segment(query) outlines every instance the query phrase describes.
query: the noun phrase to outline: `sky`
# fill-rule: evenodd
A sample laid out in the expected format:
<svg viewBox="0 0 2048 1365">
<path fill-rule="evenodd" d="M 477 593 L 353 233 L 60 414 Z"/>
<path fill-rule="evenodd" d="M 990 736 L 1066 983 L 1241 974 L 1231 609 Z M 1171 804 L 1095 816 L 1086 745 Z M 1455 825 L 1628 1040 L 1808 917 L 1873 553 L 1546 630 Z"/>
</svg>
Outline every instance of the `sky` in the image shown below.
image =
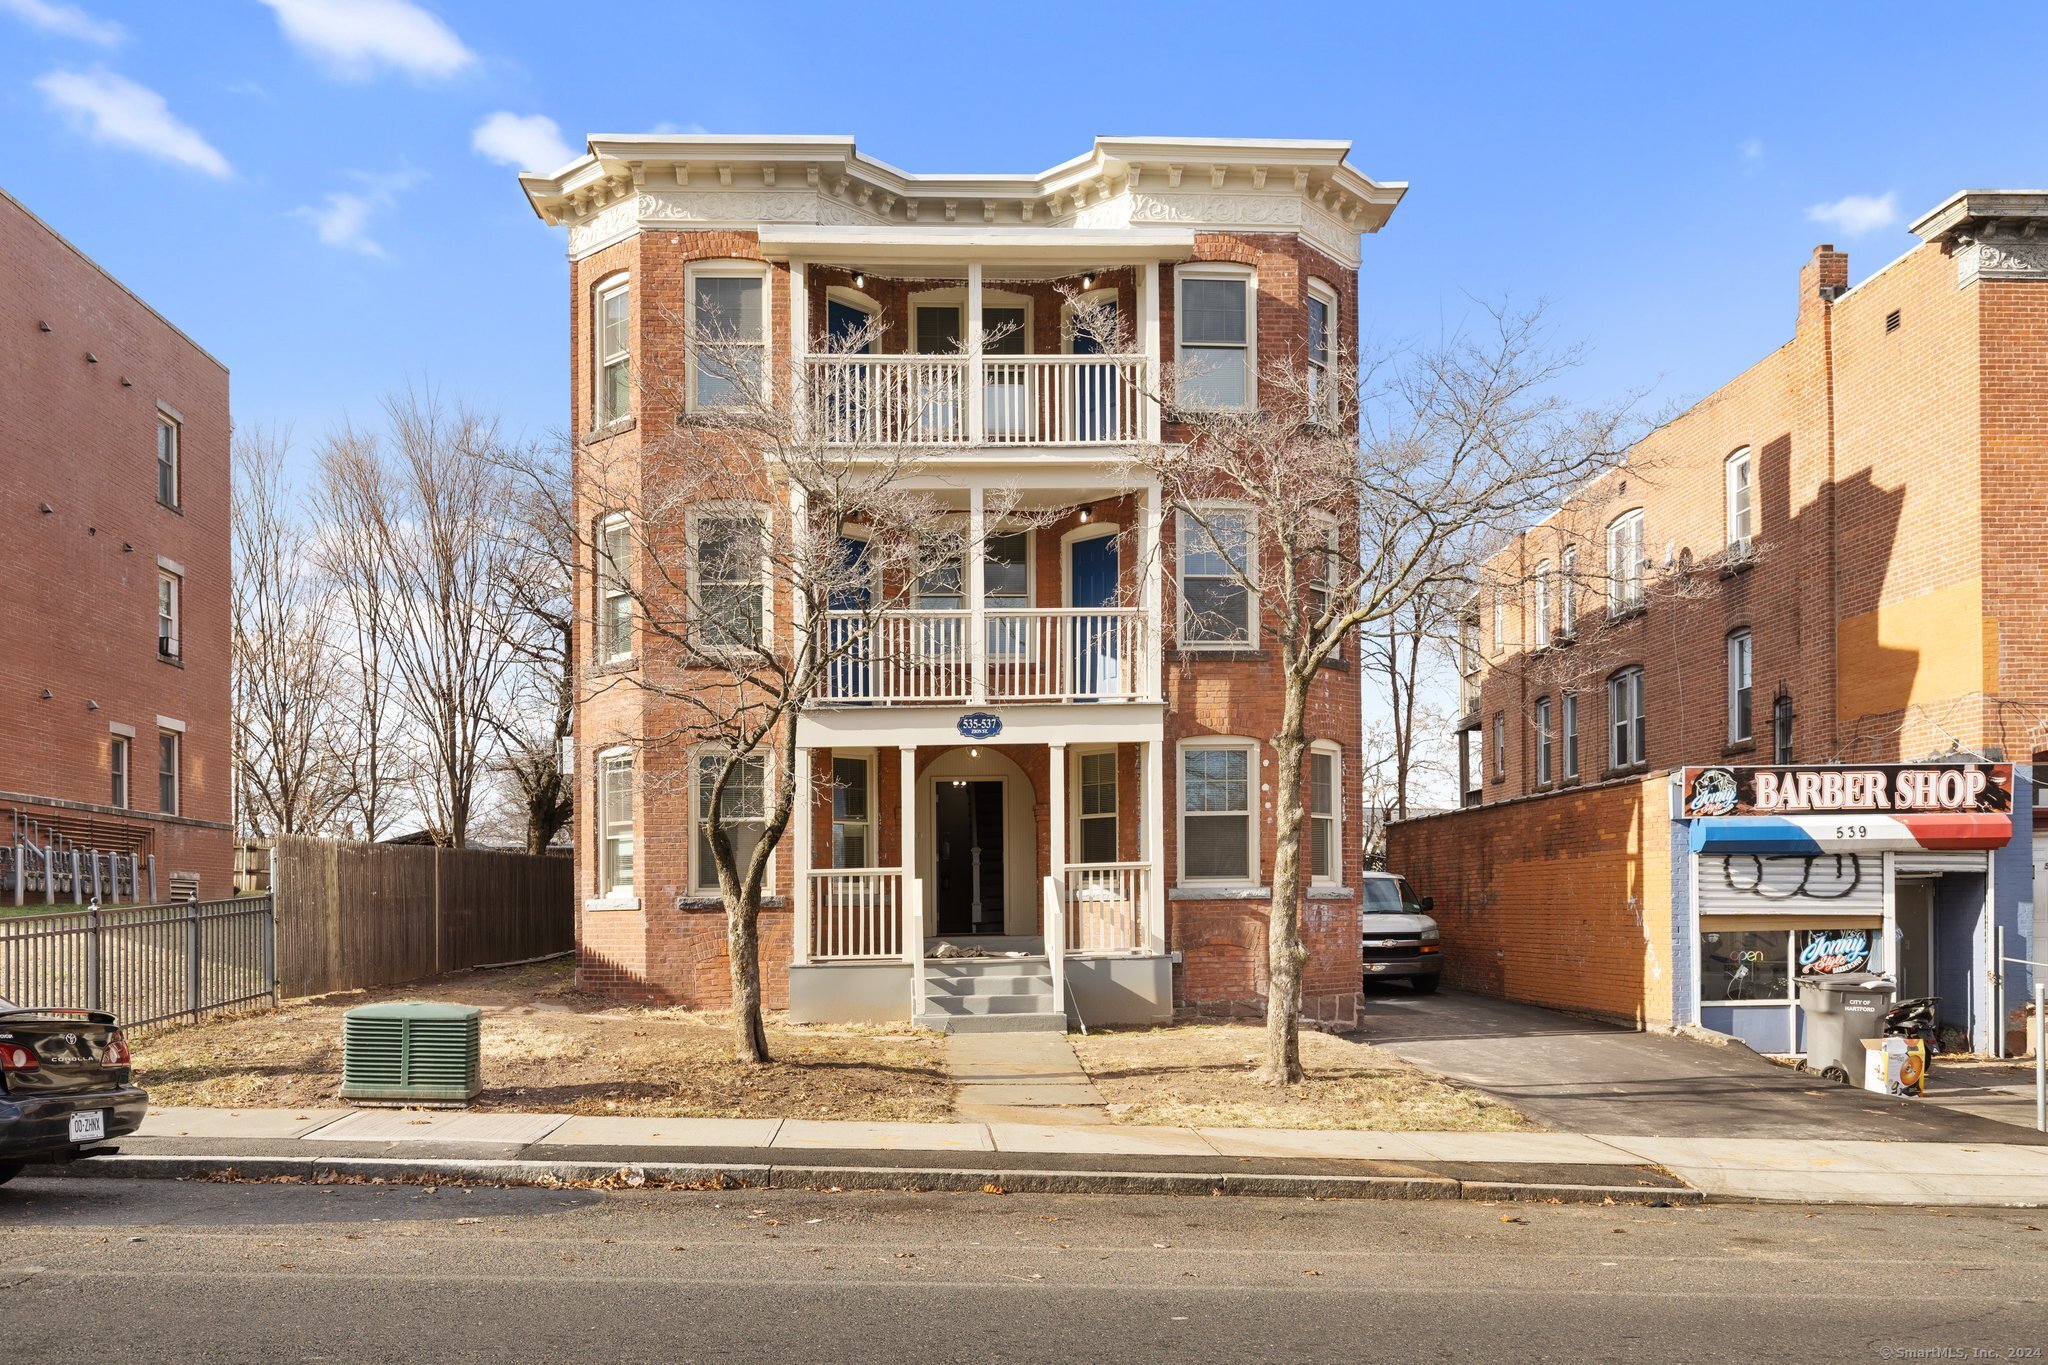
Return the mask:
<svg viewBox="0 0 2048 1365">
<path fill-rule="evenodd" d="M 2048 183 L 2048 125 L 2025 114 L 2044 92 L 2048 6 L 2006 5 L 1992 25 L 1907 5 L 1586 6 L 1070 4 L 547 4 L 523 0 L 0 0 L 0 183 L 230 366 L 237 423 L 287 429 L 302 449 L 344 420 L 373 418 L 380 393 L 420 382 L 501 416 L 510 431 L 544 437 L 567 419 L 564 235 L 531 214 L 514 170 L 580 150 L 588 132 L 851 133 L 867 153 L 914 172 L 1031 172 L 1084 152 L 1095 134 L 1349 138 L 1359 171 L 1412 186 L 1387 228 L 1365 242 L 1361 324 L 1375 343 L 1427 342 L 1469 320 L 1483 298 L 1545 303 L 1558 340 L 1588 348 L 1570 387 L 1591 402 L 1642 390 L 1651 409 L 1712 390 L 1791 334 L 1797 268 L 1817 242 L 1845 247 L 1859 280 L 1914 244 L 1905 226 L 1956 189 Z"/>
</svg>

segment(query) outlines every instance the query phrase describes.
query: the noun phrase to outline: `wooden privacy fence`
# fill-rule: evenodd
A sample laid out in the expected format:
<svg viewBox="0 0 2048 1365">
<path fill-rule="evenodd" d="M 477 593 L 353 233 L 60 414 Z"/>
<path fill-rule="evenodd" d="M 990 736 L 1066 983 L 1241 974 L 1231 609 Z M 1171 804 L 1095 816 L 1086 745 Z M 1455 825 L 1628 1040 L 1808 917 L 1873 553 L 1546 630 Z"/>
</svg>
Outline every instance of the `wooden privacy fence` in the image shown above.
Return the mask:
<svg viewBox="0 0 2048 1365">
<path fill-rule="evenodd" d="M 287 836 L 277 839 L 273 888 L 277 906 L 277 983 L 280 996 L 298 996 L 403 983 L 454 970 L 566 952 L 574 947 L 573 861 L 562 857 L 424 846 L 348 843 Z"/>
</svg>

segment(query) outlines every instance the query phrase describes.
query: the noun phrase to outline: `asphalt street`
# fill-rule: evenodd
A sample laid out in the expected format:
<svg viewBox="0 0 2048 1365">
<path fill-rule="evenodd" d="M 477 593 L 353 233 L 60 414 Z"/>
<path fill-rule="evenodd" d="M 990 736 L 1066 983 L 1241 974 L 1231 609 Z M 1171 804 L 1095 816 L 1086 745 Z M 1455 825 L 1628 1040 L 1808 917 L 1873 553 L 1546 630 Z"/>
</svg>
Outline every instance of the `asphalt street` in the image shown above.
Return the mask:
<svg viewBox="0 0 2048 1365">
<path fill-rule="evenodd" d="M 234 1184 L 25 1177 L 0 1191 L 0 1357 L 10 1361 L 725 1361 L 1365 1360 L 1509 1356 L 1517 1360 L 2040 1359 L 2048 1331 L 2048 1213 L 1763 1207 L 1641 1208 L 1457 1203 L 758 1191 L 685 1192 Z"/>
</svg>

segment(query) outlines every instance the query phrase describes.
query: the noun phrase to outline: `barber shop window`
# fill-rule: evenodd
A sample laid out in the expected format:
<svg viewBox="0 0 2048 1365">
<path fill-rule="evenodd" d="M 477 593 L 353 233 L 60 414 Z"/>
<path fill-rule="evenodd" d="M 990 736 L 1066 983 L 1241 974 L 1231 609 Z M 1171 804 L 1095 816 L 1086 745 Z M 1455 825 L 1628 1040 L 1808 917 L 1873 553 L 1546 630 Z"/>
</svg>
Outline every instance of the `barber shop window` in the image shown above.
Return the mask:
<svg viewBox="0 0 2048 1365">
<path fill-rule="evenodd" d="M 1714 1003 L 1757 1001 L 1782 1003 L 1791 998 L 1791 932 L 1783 930 L 1755 931 L 1709 931 L 1701 933 L 1700 980 L 1702 1002 Z"/>
</svg>

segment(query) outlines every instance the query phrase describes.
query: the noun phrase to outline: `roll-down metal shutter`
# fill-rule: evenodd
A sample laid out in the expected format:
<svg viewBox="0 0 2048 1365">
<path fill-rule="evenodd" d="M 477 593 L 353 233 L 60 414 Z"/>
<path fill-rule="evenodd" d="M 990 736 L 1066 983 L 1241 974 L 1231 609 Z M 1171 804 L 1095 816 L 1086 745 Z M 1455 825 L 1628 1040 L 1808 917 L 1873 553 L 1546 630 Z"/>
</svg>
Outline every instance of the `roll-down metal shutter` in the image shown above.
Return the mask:
<svg viewBox="0 0 2048 1365">
<path fill-rule="evenodd" d="M 1884 900 L 1883 854 L 1874 853 L 1845 853 L 1808 856 L 1761 854 L 1697 854 L 1697 909 L 1700 916 L 1777 914 L 1804 916 L 1882 915 Z"/>
</svg>

